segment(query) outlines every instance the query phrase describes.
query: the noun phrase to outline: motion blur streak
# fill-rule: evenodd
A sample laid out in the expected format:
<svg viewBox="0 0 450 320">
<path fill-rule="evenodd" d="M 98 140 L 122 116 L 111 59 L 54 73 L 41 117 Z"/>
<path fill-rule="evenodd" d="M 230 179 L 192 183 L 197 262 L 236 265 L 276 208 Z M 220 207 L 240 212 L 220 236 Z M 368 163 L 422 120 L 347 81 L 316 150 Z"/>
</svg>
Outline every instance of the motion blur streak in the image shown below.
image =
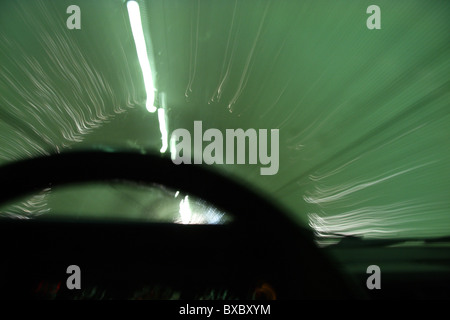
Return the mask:
<svg viewBox="0 0 450 320">
<path fill-rule="evenodd" d="M 442 208 L 443 203 L 426 204 L 414 203 L 412 201 L 382 206 L 365 207 L 358 209 L 331 216 L 326 216 L 313 213 L 309 213 L 309 224 L 315 231 L 318 238 L 336 237 L 336 235 L 357 235 L 372 238 L 392 238 L 403 232 L 409 232 L 413 231 L 417 237 L 426 237 L 428 232 L 421 233 L 421 229 L 405 228 L 405 226 L 418 225 L 428 222 L 428 217 L 422 213 L 425 211 L 434 216 L 440 216 L 443 224 L 445 221 L 445 212 Z M 444 231 L 448 228 L 444 227 L 440 230 L 434 231 Z"/>
<path fill-rule="evenodd" d="M 187 224 L 191 222 L 192 214 L 192 213 L 189 202 L 189 198 L 190 197 L 186 196 L 180 201 L 179 210 L 181 222 L 183 224 Z"/>
<path fill-rule="evenodd" d="M 231 24 L 229 29 L 227 43 L 220 77 L 221 80 L 210 99 L 209 103 L 213 102 L 215 97 L 217 96 L 217 101 L 220 101 L 221 96 L 223 91 L 223 87 L 229 75 L 230 71 L 230 67 L 233 60 L 234 52 L 235 54 L 236 44 L 234 40 L 233 46 L 230 57 L 227 64 L 227 60 L 230 44 L 231 37 L 235 21 L 237 2 L 239 1 L 235 0 L 231 21 Z M 224 72 L 225 68 L 227 70 Z"/>
<path fill-rule="evenodd" d="M 147 47 L 144 36 L 139 5 L 136 1 L 132 0 L 127 2 L 127 5 L 131 27 L 135 43 L 139 61 L 142 71 L 145 86 L 147 95 L 147 99 L 146 106 L 147 110 L 152 113 L 156 111 L 156 107 L 154 105 L 155 95 L 155 91 L 153 78 L 152 71 L 150 66 L 149 59 L 147 51 Z"/>
<path fill-rule="evenodd" d="M 88 135 L 138 103 L 136 96 L 136 89 L 131 76 L 132 68 L 118 68 L 113 79 L 107 77 L 103 70 L 98 69 L 99 65 L 90 60 L 80 45 L 80 40 L 65 27 L 61 27 L 59 19 L 55 19 L 59 13 L 58 9 L 47 5 L 47 1 L 35 1 L 31 3 L 18 2 L 9 4 L 9 15 L 13 17 L 18 16 L 22 19 L 25 36 L 15 37 L 4 28 L 0 28 L 0 110 L 0 161 L 4 163 L 28 157 L 58 153 L 64 148 L 68 148 L 83 141 Z M 7 212 L 21 216 L 31 216 L 31 212 L 40 214 L 45 211 L 45 201 L 47 191 L 24 202 Z M 123 63 L 127 58 L 121 42 L 115 44 L 114 58 Z M 110 41 L 118 41 L 113 36 Z"/>
<path fill-rule="evenodd" d="M 189 196 L 185 196 L 180 200 L 179 207 L 179 217 L 174 220 L 174 223 L 187 224 L 223 224 L 227 223 L 233 219 L 210 204 L 200 200 L 190 200 Z"/>
<path fill-rule="evenodd" d="M 317 187 L 316 188 L 317 191 L 316 194 L 321 195 L 316 197 L 308 196 L 304 195 L 304 200 L 309 203 L 314 203 L 318 204 L 324 202 L 329 202 L 339 200 L 344 197 L 350 194 L 385 181 L 387 180 L 406 173 L 431 163 L 423 165 L 407 169 L 373 181 L 361 183 L 355 183 L 351 185 L 337 186 L 328 189 L 328 190 Z"/>
<path fill-rule="evenodd" d="M 409 0 L 405 1 L 377 0 L 382 12 L 382 30 L 368 30 L 366 26 L 366 6 L 356 1 L 338 0 L 334 1 L 259 1 L 139 0 L 142 27 L 154 82 L 159 92 L 165 92 L 170 100 L 169 108 L 164 108 L 167 129 L 186 128 L 195 121 L 202 121 L 211 128 L 267 128 L 280 130 L 280 166 L 277 175 L 261 176 L 257 167 L 242 165 L 215 166 L 217 170 L 271 196 L 289 211 L 300 225 L 312 225 L 323 235 L 323 228 L 330 232 L 380 237 L 435 237 L 449 235 L 450 213 L 450 80 L 450 1 Z M 92 142 L 121 148 L 136 147 L 143 152 L 150 151 L 159 153 L 164 135 L 158 125 L 158 118 L 143 108 L 130 108 L 147 102 L 146 86 L 137 53 L 125 0 L 100 1 L 78 0 L 82 13 L 81 30 L 66 30 L 67 2 L 55 0 L 39 1 L 0 1 L 0 163 L 58 151 L 68 148 L 91 146 Z M 178 216 L 180 195 L 176 200 L 174 215 Z M 174 140 L 170 139 L 168 148 L 174 155 Z M 114 203 L 106 195 L 103 203 Z M 160 107 L 160 101 L 156 95 L 155 106 Z M 191 209 L 195 200 L 190 197 Z"/>
<path fill-rule="evenodd" d="M 233 105 L 234 105 L 244 89 L 247 83 L 248 79 L 248 73 L 250 73 L 252 65 L 251 63 L 255 50 L 258 41 L 261 33 L 262 27 L 266 18 L 270 3 L 268 1 L 263 14 L 255 37 L 251 48 L 248 54 L 244 68 L 242 74 L 240 78 L 239 83 L 237 90 L 231 100 L 228 104 L 228 108 L 230 112 L 233 112 Z"/>
<path fill-rule="evenodd" d="M 198 40 L 199 42 L 198 35 L 199 31 L 200 15 L 200 0 L 198 0 L 196 4 L 196 16 L 195 14 L 196 20 L 195 43 L 194 50 L 192 49 L 193 45 L 193 25 L 191 22 L 191 45 L 190 43 L 191 49 L 190 57 L 189 72 L 189 81 L 187 85 L 187 87 L 185 91 L 185 97 L 188 98 L 190 92 L 192 92 L 192 85 L 195 79 L 196 71 L 197 67 L 198 45 Z"/>
<path fill-rule="evenodd" d="M 114 115 L 126 111 L 124 107 L 119 105 L 111 87 L 106 79 L 88 61 L 73 38 L 65 34 L 65 29 L 57 28 L 48 31 L 52 26 L 53 19 L 45 9 L 38 13 L 44 16 L 51 25 L 47 27 L 37 20 L 38 14 L 29 12 L 25 9 L 30 24 L 34 26 L 34 30 L 39 30 L 35 35 L 40 44 L 39 48 L 43 54 L 38 59 L 27 52 L 17 43 L 1 34 L 2 42 L 9 42 L 11 47 L 1 47 L 6 51 L 14 50 L 14 54 L 2 51 L 2 61 L 7 62 L 0 65 L 0 91 L 9 93 L 0 96 L 0 102 L 2 106 L 2 115 L 1 130 L 5 126 L 10 126 L 15 128 L 10 137 L 1 137 L 6 140 L 13 139 L 10 148 L 2 148 L 0 153 L 2 157 L 16 149 L 17 157 L 33 147 L 38 154 L 46 154 L 44 150 L 59 151 L 60 147 L 67 146 L 74 142 L 81 142 L 84 136 L 105 123 L 113 119 Z M 46 65 L 53 65 L 50 70 Z M 1 132 L 11 132 L 9 129 Z M 25 144 L 27 149 L 22 150 Z"/>
<path fill-rule="evenodd" d="M 46 188 L 39 193 L 26 200 L 21 203 L 17 204 L 13 204 L 3 208 L 0 213 L 0 217 L 5 217 L 17 219 L 30 219 L 49 212 L 50 210 L 47 199 L 51 191 L 51 188 Z"/>
<path fill-rule="evenodd" d="M 165 153 L 168 147 L 168 134 L 166 116 L 164 108 L 158 108 L 158 117 L 160 128 L 162 142 L 162 146 L 160 150 L 161 153 Z"/>
</svg>

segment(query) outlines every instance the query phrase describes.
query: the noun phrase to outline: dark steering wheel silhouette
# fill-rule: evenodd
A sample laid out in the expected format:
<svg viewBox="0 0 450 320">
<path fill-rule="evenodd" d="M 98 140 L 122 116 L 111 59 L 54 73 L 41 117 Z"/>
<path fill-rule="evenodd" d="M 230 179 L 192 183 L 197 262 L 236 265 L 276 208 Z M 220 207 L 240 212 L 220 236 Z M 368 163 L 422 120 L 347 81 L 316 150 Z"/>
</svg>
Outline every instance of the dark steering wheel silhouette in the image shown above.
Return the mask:
<svg viewBox="0 0 450 320">
<path fill-rule="evenodd" d="M 126 298 L 133 286 L 145 283 L 157 283 L 179 288 L 183 297 L 194 297 L 189 293 L 206 288 L 228 288 L 236 292 L 236 296 L 246 298 L 259 297 L 283 299 L 322 298 L 357 298 L 354 289 L 340 273 L 336 265 L 316 247 L 311 231 L 300 227 L 271 201 L 248 188 L 207 168 L 194 165 L 174 165 L 170 159 L 157 155 L 147 155 L 124 152 L 83 151 L 59 154 L 25 160 L 6 165 L 0 168 L 1 185 L 0 204 L 26 194 L 57 186 L 85 182 L 121 180 L 147 184 L 156 183 L 197 196 L 224 210 L 233 216 L 231 224 L 217 225 L 185 225 L 165 223 L 114 223 L 99 221 L 91 222 L 81 221 L 23 220 L 4 219 L 0 220 L 0 235 L 4 248 L 5 263 L 1 268 L 3 285 L 8 288 L 8 297 L 34 297 L 35 290 L 31 284 L 42 283 L 42 279 L 65 285 L 66 267 L 72 264 L 79 265 L 83 273 L 83 283 L 108 287 L 112 297 Z M 71 292 L 66 291 L 62 298 L 71 298 Z M 265 296 L 263 286 L 271 288 Z"/>
</svg>

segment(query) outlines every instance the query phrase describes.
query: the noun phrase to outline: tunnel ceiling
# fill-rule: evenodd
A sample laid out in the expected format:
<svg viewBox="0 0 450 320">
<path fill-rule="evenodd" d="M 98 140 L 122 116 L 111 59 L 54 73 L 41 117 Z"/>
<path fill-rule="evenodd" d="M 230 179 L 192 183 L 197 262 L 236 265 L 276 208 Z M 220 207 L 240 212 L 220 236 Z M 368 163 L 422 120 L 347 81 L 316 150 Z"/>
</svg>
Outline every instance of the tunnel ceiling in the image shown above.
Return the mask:
<svg viewBox="0 0 450 320">
<path fill-rule="evenodd" d="M 195 121 L 202 121 L 203 128 L 232 129 L 279 129 L 279 171 L 273 175 L 260 175 L 260 164 L 213 165 L 216 169 L 276 199 L 301 224 L 307 224 L 322 233 L 362 234 L 369 237 L 430 237 L 450 234 L 449 196 L 450 184 L 450 35 L 450 3 L 445 1 L 175 1 L 140 1 L 143 27 L 156 90 L 155 106 L 164 108 L 169 138 L 174 129 L 183 128 L 193 131 Z M 9 1 L 0 3 L 0 160 L 3 164 L 23 158 L 78 148 L 113 148 L 159 153 L 162 141 L 157 114 L 146 111 L 146 92 L 125 1 L 71 1 Z M 381 29 L 369 30 L 366 23 L 370 15 L 365 12 L 372 3 L 381 8 Z M 71 5 L 78 5 L 81 11 L 81 29 L 68 29 L 66 9 Z"/>
</svg>

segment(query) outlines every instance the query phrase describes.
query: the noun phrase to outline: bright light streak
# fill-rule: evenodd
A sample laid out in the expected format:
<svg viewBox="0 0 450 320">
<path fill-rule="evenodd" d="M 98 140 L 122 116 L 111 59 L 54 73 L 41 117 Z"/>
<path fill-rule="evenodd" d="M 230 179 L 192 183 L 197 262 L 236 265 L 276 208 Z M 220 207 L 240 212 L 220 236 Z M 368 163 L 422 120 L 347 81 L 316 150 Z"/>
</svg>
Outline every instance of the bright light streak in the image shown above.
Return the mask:
<svg viewBox="0 0 450 320">
<path fill-rule="evenodd" d="M 177 156 L 176 151 L 176 135 L 172 134 L 171 136 L 170 143 L 170 149 L 171 159 L 174 160 L 175 160 Z"/>
<path fill-rule="evenodd" d="M 180 201 L 179 210 L 181 221 L 182 224 L 188 224 L 191 222 L 192 216 L 192 212 L 191 210 L 188 196 L 184 196 L 186 197 Z"/>
<path fill-rule="evenodd" d="M 225 214 L 214 207 L 203 201 L 196 199 L 191 200 L 188 195 L 183 196 L 177 191 L 174 197 L 181 196 L 181 199 L 179 203 L 179 217 L 173 222 L 184 224 L 224 224 L 230 222 L 230 217 L 225 215 Z"/>
<path fill-rule="evenodd" d="M 161 153 L 167 152 L 166 151 L 168 147 L 168 135 L 166 121 L 165 110 L 162 108 L 158 108 L 158 116 L 160 131 L 161 132 L 162 146 L 160 150 Z"/>
<path fill-rule="evenodd" d="M 146 92 L 147 96 L 146 107 L 149 112 L 153 113 L 157 110 L 154 105 L 155 95 L 155 91 L 151 68 L 148 58 L 147 48 L 142 27 L 141 17 L 140 12 L 139 5 L 136 1 L 132 0 L 127 2 L 127 7 L 132 31 L 140 65 L 142 70 Z"/>
</svg>

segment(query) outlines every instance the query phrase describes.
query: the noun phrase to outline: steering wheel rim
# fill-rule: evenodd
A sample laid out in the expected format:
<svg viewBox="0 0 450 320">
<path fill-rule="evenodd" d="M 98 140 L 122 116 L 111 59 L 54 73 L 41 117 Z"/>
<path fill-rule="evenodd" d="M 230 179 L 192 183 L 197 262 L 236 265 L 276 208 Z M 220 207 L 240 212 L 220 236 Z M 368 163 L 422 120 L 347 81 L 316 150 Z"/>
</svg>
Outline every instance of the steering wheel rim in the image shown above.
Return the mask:
<svg viewBox="0 0 450 320">
<path fill-rule="evenodd" d="M 93 181 L 126 180 L 142 183 L 156 183 L 197 196 L 234 215 L 237 221 L 235 230 L 241 233 L 248 233 L 243 239 L 255 239 L 262 245 L 251 248 L 257 251 L 263 262 L 266 253 L 275 257 L 273 261 L 269 261 L 266 268 L 280 268 L 295 275 L 300 265 L 303 274 L 298 277 L 302 280 L 290 279 L 285 275 L 275 275 L 285 282 L 292 282 L 286 285 L 286 294 L 279 297 L 291 299 L 300 297 L 313 298 L 357 298 L 356 293 L 328 258 L 324 256 L 314 244 L 311 232 L 296 225 L 286 214 L 265 198 L 246 188 L 236 182 L 206 168 L 194 165 L 176 165 L 166 157 L 125 152 L 115 152 L 84 151 L 80 152 L 71 152 L 23 160 L 0 167 L 0 175 L 3 181 L 0 194 L 0 204 L 22 195 L 47 188 L 73 183 Z M 211 188 L 212 184 L 221 188 Z M 226 193 L 218 191 L 226 189 Z"/>
<path fill-rule="evenodd" d="M 75 151 L 21 160 L 0 167 L 0 174 L 3 182 L 0 195 L 0 204 L 25 194 L 42 190 L 46 188 L 75 183 L 92 182 L 96 181 L 125 180 L 146 184 L 153 183 L 160 184 L 176 190 L 181 190 L 210 202 L 219 207 L 234 213 L 242 210 L 244 216 L 236 216 L 240 221 L 265 219 L 272 212 L 279 212 L 279 220 L 290 220 L 272 202 L 240 184 L 204 166 L 180 164 L 176 165 L 167 157 L 159 155 L 128 152 Z M 221 193 L 217 190 L 227 190 Z M 259 208 L 255 211 L 255 205 Z"/>
</svg>

